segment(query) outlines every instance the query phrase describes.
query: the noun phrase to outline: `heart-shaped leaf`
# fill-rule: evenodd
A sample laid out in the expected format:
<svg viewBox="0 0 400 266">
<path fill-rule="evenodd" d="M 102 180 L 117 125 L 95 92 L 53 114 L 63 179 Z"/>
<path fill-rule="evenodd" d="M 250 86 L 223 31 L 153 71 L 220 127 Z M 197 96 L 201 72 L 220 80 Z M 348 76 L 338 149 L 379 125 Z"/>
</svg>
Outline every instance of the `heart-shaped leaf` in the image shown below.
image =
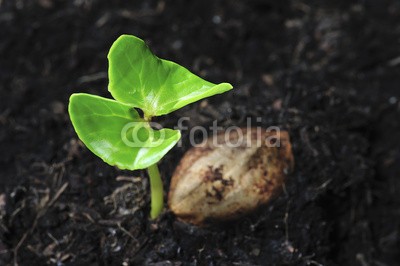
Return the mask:
<svg viewBox="0 0 400 266">
<path fill-rule="evenodd" d="M 88 94 L 79 93 L 71 95 L 69 107 L 69 112 L 72 123 L 79 137 L 88 148 L 107 163 L 116 166 L 121 169 L 126 169 L 133 170 L 146 168 L 156 163 L 177 143 L 180 138 L 180 132 L 177 130 L 167 129 L 155 130 L 150 127 L 149 123 L 141 118 L 135 109 L 128 105 L 112 100 Z"/>
<path fill-rule="evenodd" d="M 109 91 L 116 100 L 141 109 L 144 111 L 145 115 L 149 117 L 167 114 L 184 106 L 204 98 L 230 90 L 233 87 L 228 83 L 214 84 L 202 79 L 183 67 L 173 62 L 161 59 L 155 56 L 144 42 L 140 39 L 134 36 L 126 35 L 122 35 L 113 44 L 108 55 L 109 65 Z"/>
</svg>

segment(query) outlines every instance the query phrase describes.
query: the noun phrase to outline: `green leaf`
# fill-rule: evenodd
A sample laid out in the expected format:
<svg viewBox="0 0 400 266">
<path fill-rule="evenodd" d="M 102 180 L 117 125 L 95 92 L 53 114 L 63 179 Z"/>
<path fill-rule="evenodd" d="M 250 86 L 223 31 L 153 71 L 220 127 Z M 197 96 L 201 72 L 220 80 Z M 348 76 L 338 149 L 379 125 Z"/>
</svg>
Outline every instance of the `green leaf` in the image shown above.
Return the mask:
<svg viewBox="0 0 400 266">
<path fill-rule="evenodd" d="M 136 37 L 128 35 L 122 35 L 113 44 L 108 55 L 109 65 L 109 90 L 114 98 L 118 101 L 142 109 L 147 116 L 157 116 L 167 114 L 184 106 L 204 98 L 230 90 L 232 87 L 229 83 L 213 84 L 195 75 L 185 68 L 173 62 L 160 59 L 153 54 L 144 41 Z"/>
<path fill-rule="evenodd" d="M 177 143 L 180 138 L 180 132 L 177 130 L 167 129 L 155 130 L 149 127 L 149 123 L 143 120 L 139 115 L 134 108 L 125 104 L 112 100 L 88 94 L 79 93 L 71 95 L 69 106 L 69 112 L 72 123 L 79 137 L 86 146 L 95 154 L 104 160 L 108 164 L 116 166 L 121 169 L 126 169 L 133 170 L 146 168 L 156 163 Z"/>
</svg>

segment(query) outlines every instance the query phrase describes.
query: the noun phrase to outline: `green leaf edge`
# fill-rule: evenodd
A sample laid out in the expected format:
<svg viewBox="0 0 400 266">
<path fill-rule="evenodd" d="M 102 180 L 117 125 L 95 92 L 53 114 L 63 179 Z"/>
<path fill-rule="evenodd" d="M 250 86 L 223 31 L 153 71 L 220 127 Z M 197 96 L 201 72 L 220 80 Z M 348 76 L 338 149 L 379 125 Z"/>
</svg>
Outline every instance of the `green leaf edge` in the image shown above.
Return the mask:
<svg viewBox="0 0 400 266">
<path fill-rule="evenodd" d="M 89 145 L 84 142 L 82 136 L 84 135 L 80 131 L 75 125 L 75 115 L 80 116 L 71 111 L 71 102 L 74 101 L 73 99 L 82 95 L 89 96 L 112 102 L 116 102 L 122 105 L 124 105 L 130 108 L 133 107 L 124 103 L 111 99 L 103 97 L 96 95 L 85 93 L 73 93 L 69 99 L 68 111 L 73 127 L 79 138 L 82 142 L 89 150 L 103 161 L 109 165 L 117 167 L 122 170 L 129 170 L 133 171 L 134 170 L 145 169 L 154 164 L 159 162 L 176 144 L 180 140 L 181 136 L 181 132 L 178 130 L 174 130 L 176 133 L 176 139 L 168 146 L 162 152 L 158 153 L 157 159 L 153 162 L 138 164 L 134 167 L 130 167 L 122 164 L 117 161 L 112 161 L 106 160 L 94 149 Z M 138 119 L 144 120 L 139 115 L 135 109 L 134 112 L 138 115 Z M 168 128 L 165 129 L 173 130 Z"/>
<path fill-rule="evenodd" d="M 189 100 L 183 101 L 178 101 L 170 110 L 161 112 L 157 112 L 157 110 L 153 113 L 148 112 L 139 106 L 135 106 L 134 104 L 129 104 L 128 102 L 124 102 L 124 104 L 142 109 L 146 115 L 146 116 L 151 117 L 160 116 L 168 114 L 177 110 L 185 106 L 198 101 L 202 99 L 210 97 L 215 95 L 224 93 L 234 88 L 230 83 L 225 82 L 217 84 L 208 81 L 193 73 L 185 67 L 175 62 L 168 60 L 159 58 L 158 56 L 153 53 L 144 40 L 132 35 L 124 34 L 119 37 L 114 42 L 109 51 L 107 55 L 108 60 L 110 63 L 110 56 L 113 52 L 114 49 L 117 49 L 117 45 L 115 45 L 120 39 L 127 38 L 133 38 L 140 42 L 148 49 L 149 49 L 152 54 L 155 58 L 168 65 L 176 65 L 180 67 L 185 69 L 194 75 L 207 82 L 216 85 L 211 87 L 205 92 Z M 115 100 L 114 93 L 110 82 L 108 88 L 108 90 Z M 112 69 L 109 64 L 108 73 L 108 77 L 112 76 Z M 208 94 L 205 96 L 203 95 Z"/>
</svg>

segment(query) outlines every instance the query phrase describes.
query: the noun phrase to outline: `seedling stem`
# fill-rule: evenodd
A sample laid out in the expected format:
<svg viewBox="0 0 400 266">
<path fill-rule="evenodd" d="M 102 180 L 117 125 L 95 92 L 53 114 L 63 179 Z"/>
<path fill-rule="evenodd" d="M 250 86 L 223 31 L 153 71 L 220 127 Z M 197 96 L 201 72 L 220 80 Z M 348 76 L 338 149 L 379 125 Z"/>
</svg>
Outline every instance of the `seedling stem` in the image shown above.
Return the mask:
<svg viewBox="0 0 400 266">
<path fill-rule="evenodd" d="M 159 170 L 157 164 L 158 163 L 155 163 L 147 168 L 147 170 L 149 177 L 150 181 L 151 201 L 151 208 L 150 215 L 151 219 L 154 219 L 158 217 L 158 216 L 161 212 L 163 208 L 163 185 Z"/>
</svg>

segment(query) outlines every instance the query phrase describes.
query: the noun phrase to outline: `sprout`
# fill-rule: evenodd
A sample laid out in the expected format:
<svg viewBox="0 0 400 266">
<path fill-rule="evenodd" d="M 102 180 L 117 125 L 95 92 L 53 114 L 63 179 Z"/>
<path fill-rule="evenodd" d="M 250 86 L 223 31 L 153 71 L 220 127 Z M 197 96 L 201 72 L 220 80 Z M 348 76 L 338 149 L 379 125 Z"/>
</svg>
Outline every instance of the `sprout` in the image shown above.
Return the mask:
<svg viewBox="0 0 400 266">
<path fill-rule="evenodd" d="M 181 136 L 179 130 L 165 129 L 155 130 L 151 125 L 151 118 L 167 114 L 198 100 L 228 91 L 233 88 L 229 83 L 213 84 L 195 75 L 185 68 L 173 62 L 161 59 L 153 54 L 144 41 L 134 36 L 122 35 L 113 44 L 108 54 L 109 66 L 109 84 L 108 89 L 114 99 L 109 99 L 89 94 L 81 93 L 74 94 L 70 97 L 69 110 L 70 117 L 75 130 L 82 141 L 91 151 L 107 163 L 122 169 L 134 170 L 146 168 L 150 178 L 151 198 L 151 218 L 155 218 L 161 213 L 163 206 L 163 187 L 157 163 L 179 140 Z M 137 109 L 143 110 L 143 117 L 138 114 Z"/>
</svg>

